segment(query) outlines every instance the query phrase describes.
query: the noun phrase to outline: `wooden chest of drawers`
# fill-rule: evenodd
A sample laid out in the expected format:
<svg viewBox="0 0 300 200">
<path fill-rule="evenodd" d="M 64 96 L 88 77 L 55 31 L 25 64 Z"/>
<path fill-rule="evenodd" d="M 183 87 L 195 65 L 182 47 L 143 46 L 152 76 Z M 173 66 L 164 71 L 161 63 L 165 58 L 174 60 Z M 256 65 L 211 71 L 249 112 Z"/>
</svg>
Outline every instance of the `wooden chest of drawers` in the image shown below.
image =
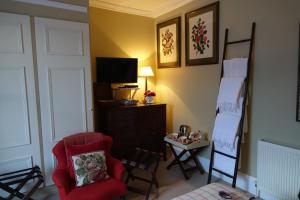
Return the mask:
<svg viewBox="0 0 300 200">
<path fill-rule="evenodd" d="M 98 104 L 95 108 L 95 125 L 96 131 L 101 132 L 112 137 L 113 139 L 113 143 L 112 154 L 119 158 L 124 158 L 138 147 L 152 151 L 165 153 L 165 146 L 163 140 L 166 133 L 166 104 L 140 104 L 132 106 L 105 106 Z"/>
</svg>

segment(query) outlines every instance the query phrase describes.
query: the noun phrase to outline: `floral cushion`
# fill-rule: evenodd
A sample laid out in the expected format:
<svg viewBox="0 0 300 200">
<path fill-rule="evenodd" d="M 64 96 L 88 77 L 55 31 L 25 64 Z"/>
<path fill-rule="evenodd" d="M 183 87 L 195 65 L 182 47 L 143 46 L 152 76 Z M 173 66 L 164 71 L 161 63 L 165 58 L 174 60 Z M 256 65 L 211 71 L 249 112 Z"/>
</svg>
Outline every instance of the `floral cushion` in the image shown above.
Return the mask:
<svg viewBox="0 0 300 200">
<path fill-rule="evenodd" d="M 74 144 L 76 145 L 69 144 L 65 142 L 65 148 L 67 159 L 68 171 L 70 176 L 74 181 L 75 179 L 74 167 L 73 163 L 72 156 L 77 155 L 84 153 L 93 152 L 101 150 L 104 150 L 101 148 L 101 143 L 100 141 L 96 141 L 96 142 L 85 144 Z"/>
<path fill-rule="evenodd" d="M 85 153 L 77 155 L 72 156 L 72 160 L 73 162 L 76 181 L 76 186 L 80 186 L 96 182 L 96 181 L 103 180 L 109 178 L 107 171 L 106 160 L 104 151 L 95 151 L 93 152 Z"/>
</svg>

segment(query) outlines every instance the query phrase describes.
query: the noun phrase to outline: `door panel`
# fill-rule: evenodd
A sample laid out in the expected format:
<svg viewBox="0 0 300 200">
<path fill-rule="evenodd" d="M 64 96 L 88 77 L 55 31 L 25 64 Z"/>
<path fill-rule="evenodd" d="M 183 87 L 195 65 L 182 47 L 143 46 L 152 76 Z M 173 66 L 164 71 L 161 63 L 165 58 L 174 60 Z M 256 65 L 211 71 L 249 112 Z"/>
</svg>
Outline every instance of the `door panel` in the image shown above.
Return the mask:
<svg viewBox="0 0 300 200">
<path fill-rule="evenodd" d="M 85 91 L 84 68 L 51 68 L 49 72 L 49 88 L 50 94 L 49 94 L 51 110 L 52 127 L 53 141 L 59 141 L 70 133 L 74 133 L 79 132 L 83 130 L 87 130 L 86 121 L 86 117 Z M 65 123 L 58 123 L 63 122 Z"/>
<path fill-rule="evenodd" d="M 6 148 L 13 147 L 30 144 L 29 116 L 28 109 L 28 103 L 26 89 L 26 81 L 25 72 L 24 68 L 15 68 L 12 67 L 8 68 L 0 68 L 0 87 L 1 95 L 4 95 L 1 99 L 1 103 L 0 124 L 2 136 L 0 142 L 0 148 Z"/>
<path fill-rule="evenodd" d="M 8 23 L 3 20 L 1 20 L 0 29 L 0 36 L 1 34 L 0 41 L 0 53 L 23 53 L 23 48 L 22 27 L 20 23 L 14 23 L 8 22 Z"/>
<path fill-rule="evenodd" d="M 92 101 L 89 44 L 88 24 L 41 18 L 35 18 L 35 25 L 37 52 L 38 72 L 41 110 L 42 132 L 43 137 L 44 159 L 46 175 L 46 185 L 52 184 L 51 178 L 51 174 L 55 165 L 55 160 L 51 151 L 55 144 L 64 137 L 78 132 L 93 131 L 93 126 Z"/>
<path fill-rule="evenodd" d="M 36 165 L 41 166 L 40 153 L 40 149 L 37 114 L 36 93 L 33 66 L 32 47 L 30 21 L 29 16 L 4 13 L 0 13 L 0 139 L 0 174 L 3 173 L 26 168 Z"/>
<path fill-rule="evenodd" d="M 83 34 L 81 30 L 70 30 L 61 28 L 60 30 L 56 29 L 46 29 L 46 37 L 47 53 L 50 55 L 62 55 L 79 56 L 83 56 L 83 45 L 82 47 L 83 41 L 83 37 L 82 39 Z"/>
</svg>

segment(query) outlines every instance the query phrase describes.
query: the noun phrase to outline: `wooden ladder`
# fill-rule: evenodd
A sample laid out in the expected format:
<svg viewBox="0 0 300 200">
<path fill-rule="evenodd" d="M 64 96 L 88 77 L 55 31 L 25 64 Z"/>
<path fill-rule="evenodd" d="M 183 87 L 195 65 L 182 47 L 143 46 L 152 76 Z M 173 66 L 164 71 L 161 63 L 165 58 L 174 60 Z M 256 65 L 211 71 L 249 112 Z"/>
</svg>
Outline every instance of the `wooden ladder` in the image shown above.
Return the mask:
<svg viewBox="0 0 300 200">
<path fill-rule="evenodd" d="M 231 45 L 242 43 L 250 43 L 248 56 L 247 67 L 247 74 L 244 81 L 245 88 L 243 101 L 242 108 L 242 113 L 237 135 L 238 135 L 238 139 L 236 155 L 234 156 L 218 151 L 215 148 L 214 142 L 212 142 L 211 157 L 210 159 L 209 172 L 207 184 L 210 184 L 211 182 L 212 171 L 215 171 L 226 176 L 230 178 L 232 178 L 232 187 L 236 187 L 236 182 L 237 176 L 240 151 L 241 143 L 243 132 L 243 125 L 245 113 L 245 109 L 247 100 L 248 90 L 250 72 L 250 68 L 252 60 L 252 54 L 254 42 L 255 32 L 256 23 L 254 22 L 253 21 L 252 26 L 251 36 L 250 38 L 234 41 L 228 41 L 228 29 L 225 30 L 225 37 L 223 55 L 222 62 L 222 66 L 220 80 L 220 82 L 224 75 L 224 62 L 223 62 L 226 58 L 227 48 L 230 44 Z M 216 168 L 214 168 L 214 154 L 217 153 L 235 160 L 234 174 L 232 175 L 225 172 Z M 216 112 L 216 116 L 219 112 L 219 108 Z"/>
</svg>

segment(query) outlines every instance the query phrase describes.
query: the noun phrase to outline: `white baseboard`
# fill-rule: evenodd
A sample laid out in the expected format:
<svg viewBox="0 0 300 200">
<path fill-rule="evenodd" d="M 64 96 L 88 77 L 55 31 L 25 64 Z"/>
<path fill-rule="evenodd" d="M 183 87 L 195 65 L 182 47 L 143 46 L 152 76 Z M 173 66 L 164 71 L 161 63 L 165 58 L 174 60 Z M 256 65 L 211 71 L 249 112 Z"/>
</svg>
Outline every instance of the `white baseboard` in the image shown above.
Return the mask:
<svg viewBox="0 0 300 200">
<path fill-rule="evenodd" d="M 237 187 L 250 193 L 263 199 L 270 200 L 277 200 L 279 199 L 275 197 L 270 194 L 266 193 L 267 192 L 259 191 L 257 188 L 257 182 L 256 178 L 249 175 L 245 174 L 241 172 L 238 172 L 238 175 L 236 185 Z M 202 156 L 198 156 L 198 159 L 202 165 L 206 173 L 207 172 L 208 174 L 210 161 L 208 158 Z M 233 180 L 217 172 L 213 171 L 212 175 L 215 177 L 220 179 L 226 182 L 231 184 Z M 176 152 L 180 152 L 180 149 L 175 147 L 174 148 Z M 183 156 L 183 159 L 187 158 Z"/>
<path fill-rule="evenodd" d="M 238 176 L 236 184 L 237 187 L 241 189 L 249 192 L 252 194 L 256 195 L 256 178 L 248 175 L 241 172 L 238 172 Z M 202 165 L 205 171 L 208 173 L 210 160 L 207 158 L 200 156 L 198 156 L 198 158 Z M 232 179 L 225 176 L 217 172 L 213 171 L 212 175 L 215 177 L 220 179 L 228 183 L 232 183 Z"/>
</svg>

